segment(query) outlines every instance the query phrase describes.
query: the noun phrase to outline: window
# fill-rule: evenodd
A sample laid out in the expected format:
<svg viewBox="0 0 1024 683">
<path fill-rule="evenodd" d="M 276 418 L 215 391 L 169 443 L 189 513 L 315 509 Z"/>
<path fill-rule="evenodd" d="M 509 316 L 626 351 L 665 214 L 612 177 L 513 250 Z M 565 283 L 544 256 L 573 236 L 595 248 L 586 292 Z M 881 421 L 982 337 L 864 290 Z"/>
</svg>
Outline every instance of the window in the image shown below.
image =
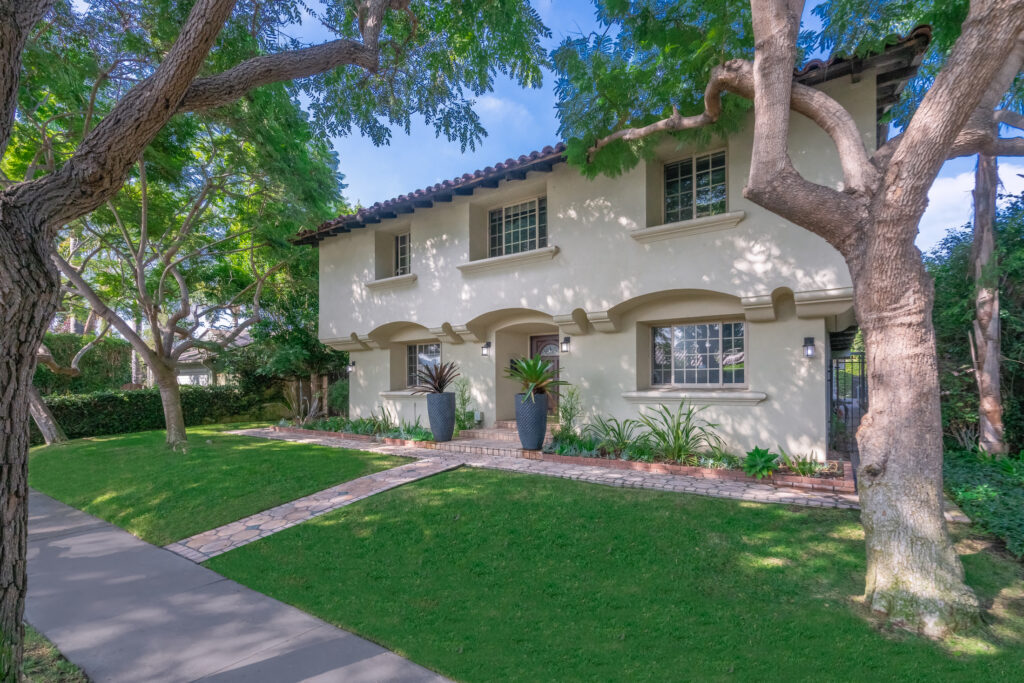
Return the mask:
<svg viewBox="0 0 1024 683">
<path fill-rule="evenodd" d="M 703 323 L 652 327 L 652 385 L 692 385 L 715 386 L 740 385 L 745 383 L 745 353 L 744 322 L 713 323 Z"/>
<path fill-rule="evenodd" d="M 439 343 L 429 343 L 425 344 L 411 344 L 407 346 L 407 386 L 411 387 L 418 384 L 417 372 L 421 368 L 440 365 L 441 359 L 441 348 Z"/>
<path fill-rule="evenodd" d="M 394 276 L 399 276 L 411 273 L 410 264 L 410 233 L 404 233 L 394 236 Z"/>
<path fill-rule="evenodd" d="M 542 197 L 492 210 L 489 213 L 488 221 L 489 233 L 489 256 L 493 257 L 527 251 L 547 246 L 546 198 Z"/>
<path fill-rule="evenodd" d="M 719 214 L 726 212 L 726 158 L 724 150 L 706 155 L 698 156 L 668 164 L 664 166 L 665 192 L 665 222 L 670 223 Z"/>
</svg>

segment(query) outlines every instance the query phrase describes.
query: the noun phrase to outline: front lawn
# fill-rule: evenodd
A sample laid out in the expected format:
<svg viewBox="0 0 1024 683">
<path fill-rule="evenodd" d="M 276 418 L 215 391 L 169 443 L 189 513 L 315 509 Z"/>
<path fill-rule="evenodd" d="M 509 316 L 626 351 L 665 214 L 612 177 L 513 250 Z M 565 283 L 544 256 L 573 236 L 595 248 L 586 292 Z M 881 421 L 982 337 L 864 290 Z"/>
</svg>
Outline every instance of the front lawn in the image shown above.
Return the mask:
<svg viewBox="0 0 1024 683">
<path fill-rule="evenodd" d="M 41 634 L 30 626 L 25 625 L 24 657 L 22 664 L 23 679 L 24 683 L 88 683 L 88 678 L 73 664 L 63 657 L 53 644 Z"/>
<path fill-rule="evenodd" d="M 1001 680 L 1018 679 L 1024 660 L 1024 582 L 1020 565 L 972 537 L 960 540 L 969 581 L 990 606 L 990 625 L 941 645 L 878 627 L 860 605 L 865 559 L 857 512 L 790 507 L 585 484 L 568 480 L 463 468 L 388 491 L 210 560 L 206 565 L 227 576 L 369 638 L 447 676 L 464 681 L 503 680 Z"/>
<path fill-rule="evenodd" d="M 352 479 L 411 462 L 407 459 L 366 452 L 223 434 L 228 426 L 190 427 L 186 453 L 173 452 L 164 445 L 164 431 L 79 439 L 61 445 L 35 448 L 30 451 L 29 484 L 35 489 L 121 527 L 151 543 L 162 545 L 205 531 L 280 504 Z"/>
</svg>

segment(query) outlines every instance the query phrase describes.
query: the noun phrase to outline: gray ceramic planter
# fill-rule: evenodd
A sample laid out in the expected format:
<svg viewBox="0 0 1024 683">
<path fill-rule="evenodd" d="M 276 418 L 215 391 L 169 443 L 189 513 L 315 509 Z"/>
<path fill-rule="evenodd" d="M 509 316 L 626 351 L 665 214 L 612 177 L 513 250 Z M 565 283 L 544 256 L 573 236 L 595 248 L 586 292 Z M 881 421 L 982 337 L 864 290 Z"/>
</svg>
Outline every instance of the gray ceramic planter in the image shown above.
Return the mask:
<svg viewBox="0 0 1024 683">
<path fill-rule="evenodd" d="M 447 393 L 435 393 L 427 394 L 427 408 L 430 428 L 435 442 L 446 442 L 451 440 L 454 432 L 455 424 L 455 393 L 445 392 Z"/>
<path fill-rule="evenodd" d="M 515 403 L 517 427 L 518 433 L 522 447 L 527 450 L 540 450 L 543 444 L 546 433 L 548 400 L 547 394 L 535 394 L 532 401 L 527 394 L 517 394 Z"/>
</svg>

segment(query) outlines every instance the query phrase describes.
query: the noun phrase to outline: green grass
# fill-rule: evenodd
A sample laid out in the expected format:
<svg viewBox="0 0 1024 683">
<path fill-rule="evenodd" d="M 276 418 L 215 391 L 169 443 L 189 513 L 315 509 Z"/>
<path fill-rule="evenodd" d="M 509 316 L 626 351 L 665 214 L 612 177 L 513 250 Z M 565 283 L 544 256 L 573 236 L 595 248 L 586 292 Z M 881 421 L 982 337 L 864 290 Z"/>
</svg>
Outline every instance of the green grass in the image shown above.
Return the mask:
<svg viewBox="0 0 1024 683">
<path fill-rule="evenodd" d="M 22 669 L 25 683 L 88 683 L 88 679 L 78 668 L 63 657 L 53 644 L 37 631 L 26 624 L 25 630 L 24 655 Z"/>
<path fill-rule="evenodd" d="M 187 452 L 173 452 L 164 445 L 164 431 L 79 439 L 62 445 L 36 448 L 30 451 L 29 484 L 39 491 L 117 525 L 154 544 L 163 545 L 227 523 L 342 482 L 410 462 L 406 459 L 366 452 L 230 435 L 221 432 L 236 425 L 189 428 Z"/>
<path fill-rule="evenodd" d="M 951 681 L 1019 680 L 1024 662 L 1024 583 L 1020 565 L 968 537 L 960 542 L 969 581 L 989 605 L 989 626 L 941 644 L 887 629 L 873 621 L 860 602 L 865 566 L 863 539 L 856 512 L 767 505 L 650 491 L 613 488 L 543 477 L 464 468 L 391 490 L 208 561 L 207 567 L 360 634 L 456 680 L 747 680 Z"/>
</svg>

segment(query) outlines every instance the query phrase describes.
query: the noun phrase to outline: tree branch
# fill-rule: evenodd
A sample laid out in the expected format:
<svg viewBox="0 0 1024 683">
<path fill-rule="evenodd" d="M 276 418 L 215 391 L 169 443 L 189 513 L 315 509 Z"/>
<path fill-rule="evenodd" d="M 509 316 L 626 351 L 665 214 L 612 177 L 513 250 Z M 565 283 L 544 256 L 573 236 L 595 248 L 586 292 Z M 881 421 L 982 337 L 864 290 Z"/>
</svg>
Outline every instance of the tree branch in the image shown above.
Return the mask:
<svg viewBox="0 0 1024 683">
<path fill-rule="evenodd" d="M 46 13 L 50 8 L 53 0 L 0 0 L 0 158 L 2 158 L 12 133 L 17 101 L 22 63 L 22 53 L 29 37 L 30 30 Z"/>
<path fill-rule="evenodd" d="M 346 39 L 341 39 L 311 47 L 252 58 L 217 75 L 199 78 L 190 85 L 177 111 L 199 111 L 228 104 L 238 99 L 251 89 L 267 84 L 307 77 L 345 65 L 359 66 L 373 73 L 378 69 L 378 52 L 358 42 Z"/>
</svg>

